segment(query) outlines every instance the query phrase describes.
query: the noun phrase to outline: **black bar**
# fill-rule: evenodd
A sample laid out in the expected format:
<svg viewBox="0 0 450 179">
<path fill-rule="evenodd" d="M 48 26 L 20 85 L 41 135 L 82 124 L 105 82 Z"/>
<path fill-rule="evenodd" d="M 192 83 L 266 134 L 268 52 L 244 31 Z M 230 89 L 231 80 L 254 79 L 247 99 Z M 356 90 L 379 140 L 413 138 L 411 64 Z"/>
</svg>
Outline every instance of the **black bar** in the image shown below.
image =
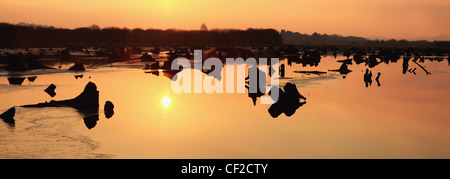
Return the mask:
<svg viewBox="0 0 450 179">
<path fill-rule="evenodd" d="M 391 176 L 398 173 L 400 177 L 405 174 L 426 173 L 426 169 L 432 162 L 421 160 L 388 160 L 312 160 L 290 159 L 250 159 L 246 160 L 242 159 L 161 159 L 139 160 L 126 160 L 120 159 L 118 160 L 10 160 L 0 160 L 3 167 L 2 171 L 19 171 L 37 176 L 47 176 L 52 174 L 58 176 L 63 176 L 84 177 L 93 175 L 101 176 L 105 175 L 112 176 L 116 175 L 137 176 L 159 176 L 180 178 L 185 177 L 266 177 L 274 178 L 281 176 L 288 176 L 298 178 L 304 178 L 308 176 L 318 177 L 325 176 L 360 176 L 364 178 L 368 176 L 372 176 L 386 177 L 386 172 Z M 210 172 L 213 166 L 215 171 Z"/>
</svg>

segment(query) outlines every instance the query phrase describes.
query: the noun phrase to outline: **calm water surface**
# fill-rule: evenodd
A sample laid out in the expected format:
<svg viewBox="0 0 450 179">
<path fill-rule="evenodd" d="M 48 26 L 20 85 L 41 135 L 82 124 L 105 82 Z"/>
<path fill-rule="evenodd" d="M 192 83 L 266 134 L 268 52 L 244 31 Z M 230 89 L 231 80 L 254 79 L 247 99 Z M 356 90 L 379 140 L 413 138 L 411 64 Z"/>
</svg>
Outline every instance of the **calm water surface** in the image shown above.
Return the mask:
<svg viewBox="0 0 450 179">
<path fill-rule="evenodd" d="M 348 67 L 353 71 L 344 77 L 336 71 L 321 75 L 296 73 L 293 71 L 306 70 L 326 71 L 339 68 L 342 57 L 335 58 L 328 56 L 322 59 L 318 67 L 303 67 L 297 63 L 286 67 L 286 78 L 280 79 L 281 86 L 288 82 L 295 83 L 300 93 L 307 98 L 306 104 L 301 107 L 290 117 L 283 114 L 276 118 L 272 118 L 268 111 L 270 105 L 254 104 L 247 94 L 174 94 L 171 89 L 171 80 L 161 71 L 159 76 L 142 71 L 143 63 L 116 63 L 112 65 L 89 66 L 84 73 L 61 72 L 53 73 L 39 71 L 27 74 L 0 72 L 0 113 L 14 106 L 39 103 L 52 100 L 61 100 L 73 98 L 82 92 L 86 84 L 91 81 L 96 84 L 100 93 L 100 116 L 95 127 L 88 130 L 83 120 L 83 115 L 73 108 L 30 108 L 16 107 L 15 127 L 0 121 L 0 158 L 450 158 L 450 74 L 450 68 L 446 60 L 421 63 L 433 75 L 428 75 L 414 63 L 409 63 L 409 68 L 417 68 L 416 75 L 409 72 L 402 74 L 402 59 L 396 63 L 382 64 L 370 69 L 373 74 L 373 84 L 366 88 L 363 77 L 367 66 L 353 64 Z M 34 82 L 25 79 L 22 85 L 10 85 L 7 78 L 13 76 L 38 76 Z M 106 100 L 113 102 L 115 114 L 108 120 L 102 112 Z M 42 90 L 51 84 L 56 84 L 56 96 L 52 98 Z M 165 96 L 172 100 L 167 108 L 160 103 Z M 378 72 L 381 73 L 379 87 L 375 79 Z M 73 75 L 85 75 L 77 80 Z"/>
</svg>

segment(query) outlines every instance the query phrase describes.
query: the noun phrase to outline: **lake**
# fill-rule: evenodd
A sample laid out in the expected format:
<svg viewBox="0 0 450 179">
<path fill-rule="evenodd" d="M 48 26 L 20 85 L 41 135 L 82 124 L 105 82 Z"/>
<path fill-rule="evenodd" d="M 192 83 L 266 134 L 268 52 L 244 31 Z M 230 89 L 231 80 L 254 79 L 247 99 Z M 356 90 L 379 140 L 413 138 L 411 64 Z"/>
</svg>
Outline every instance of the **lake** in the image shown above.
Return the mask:
<svg viewBox="0 0 450 179">
<path fill-rule="evenodd" d="M 99 121 L 86 122 L 82 113 L 73 108 L 65 107 L 30 108 L 16 107 L 15 126 L 0 121 L 0 158 L 207 158 L 360 158 L 450 158 L 450 67 L 447 61 L 426 61 L 418 65 L 410 61 L 408 71 L 403 75 L 402 58 L 396 63 L 382 63 L 370 69 L 373 81 L 366 87 L 364 75 L 368 66 L 353 63 L 347 67 L 353 71 L 345 75 L 327 70 L 338 69 L 345 57 L 323 56 L 319 65 L 314 67 L 297 64 L 288 65 L 286 59 L 279 62 L 286 65 L 286 76 L 279 79 L 281 88 L 287 83 L 295 84 L 300 94 L 306 97 L 305 103 L 290 116 L 282 114 L 275 118 L 267 110 L 272 106 L 259 103 L 260 99 L 254 104 L 248 93 L 218 94 L 197 93 L 177 94 L 171 90 L 171 75 L 161 70 L 148 73 L 142 69 L 146 63 L 138 61 L 88 65 L 85 72 L 71 72 L 64 70 L 14 72 L 0 71 L 0 114 L 12 107 L 40 103 L 47 101 L 71 99 L 80 94 L 88 82 L 95 83 L 99 92 Z M 114 105 L 114 115 L 108 119 L 103 112 L 105 101 L 111 101 Z M 21 85 L 10 85 L 9 77 L 33 77 L 37 79 L 24 79 Z M 56 96 L 52 97 L 43 91 L 51 84 L 55 85 Z M 326 73 L 298 73 L 298 71 L 318 71 Z M 74 64 L 63 64 L 61 69 L 66 69 Z M 419 66 L 423 66 L 432 75 L 428 75 Z M 380 73 L 378 83 L 374 78 Z"/>
</svg>

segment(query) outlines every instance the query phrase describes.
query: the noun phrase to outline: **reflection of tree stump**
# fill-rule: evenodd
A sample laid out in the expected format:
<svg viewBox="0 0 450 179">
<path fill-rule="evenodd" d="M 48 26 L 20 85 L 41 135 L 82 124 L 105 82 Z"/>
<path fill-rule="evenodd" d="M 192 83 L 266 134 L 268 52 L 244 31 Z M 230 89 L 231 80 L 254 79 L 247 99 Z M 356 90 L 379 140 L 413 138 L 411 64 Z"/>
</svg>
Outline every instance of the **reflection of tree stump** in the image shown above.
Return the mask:
<svg viewBox="0 0 450 179">
<path fill-rule="evenodd" d="M 15 107 L 10 108 L 8 111 L 7 111 L 0 115 L 0 118 L 5 122 L 10 124 L 14 124 L 15 122 L 14 118 L 15 112 Z"/>
<path fill-rule="evenodd" d="M 273 104 L 272 104 L 268 110 L 270 114 L 273 118 L 276 118 L 283 113 L 285 113 L 285 115 L 289 117 L 293 115 L 296 111 L 296 110 L 302 106 L 307 103 L 305 101 L 301 102 L 300 103 L 300 99 L 306 100 L 306 98 L 298 92 L 296 85 L 291 83 L 287 83 L 284 88 L 284 92 L 280 87 L 279 92 L 279 96 L 278 101 L 277 101 Z M 270 94 L 273 91 L 271 90 Z"/>
<path fill-rule="evenodd" d="M 372 82 L 372 72 L 368 70 L 370 69 L 366 69 L 366 71 L 364 75 L 364 79 L 365 85 L 366 87 L 371 86 Z"/>
<path fill-rule="evenodd" d="M 9 84 L 14 85 L 22 85 L 23 81 L 24 83 L 25 78 L 18 78 L 10 77 L 12 78 L 8 78 Z"/>
<path fill-rule="evenodd" d="M 108 101 L 105 102 L 104 110 L 105 116 L 107 119 L 111 118 L 114 114 L 114 106 L 112 102 Z"/>
<path fill-rule="evenodd" d="M 431 73 L 425 69 L 426 68 L 422 66 L 415 61 L 414 60 L 412 61 L 425 71 L 427 76 L 430 75 L 431 75 Z"/>
<path fill-rule="evenodd" d="M 376 78 L 375 77 L 375 81 L 376 81 L 378 86 L 381 86 L 379 79 L 381 74 L 379 71 L 378 74 Z"/>
</svg>

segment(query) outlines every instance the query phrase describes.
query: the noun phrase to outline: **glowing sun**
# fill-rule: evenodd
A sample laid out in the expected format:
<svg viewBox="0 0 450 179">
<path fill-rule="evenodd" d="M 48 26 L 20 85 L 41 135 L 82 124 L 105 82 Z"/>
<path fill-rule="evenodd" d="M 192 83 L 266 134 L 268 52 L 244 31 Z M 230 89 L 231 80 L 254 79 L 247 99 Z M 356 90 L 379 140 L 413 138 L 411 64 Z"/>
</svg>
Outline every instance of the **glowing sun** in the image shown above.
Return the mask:
<svg viewBox="0 0 450 179">
<path fill-rule="evenodd" d="M 163 97 L 161 103 L 162 101 L 162 105 L 165 107 L 168 107 L 171 103 L 171 101 L 169 97 Z"/>
</svg>

